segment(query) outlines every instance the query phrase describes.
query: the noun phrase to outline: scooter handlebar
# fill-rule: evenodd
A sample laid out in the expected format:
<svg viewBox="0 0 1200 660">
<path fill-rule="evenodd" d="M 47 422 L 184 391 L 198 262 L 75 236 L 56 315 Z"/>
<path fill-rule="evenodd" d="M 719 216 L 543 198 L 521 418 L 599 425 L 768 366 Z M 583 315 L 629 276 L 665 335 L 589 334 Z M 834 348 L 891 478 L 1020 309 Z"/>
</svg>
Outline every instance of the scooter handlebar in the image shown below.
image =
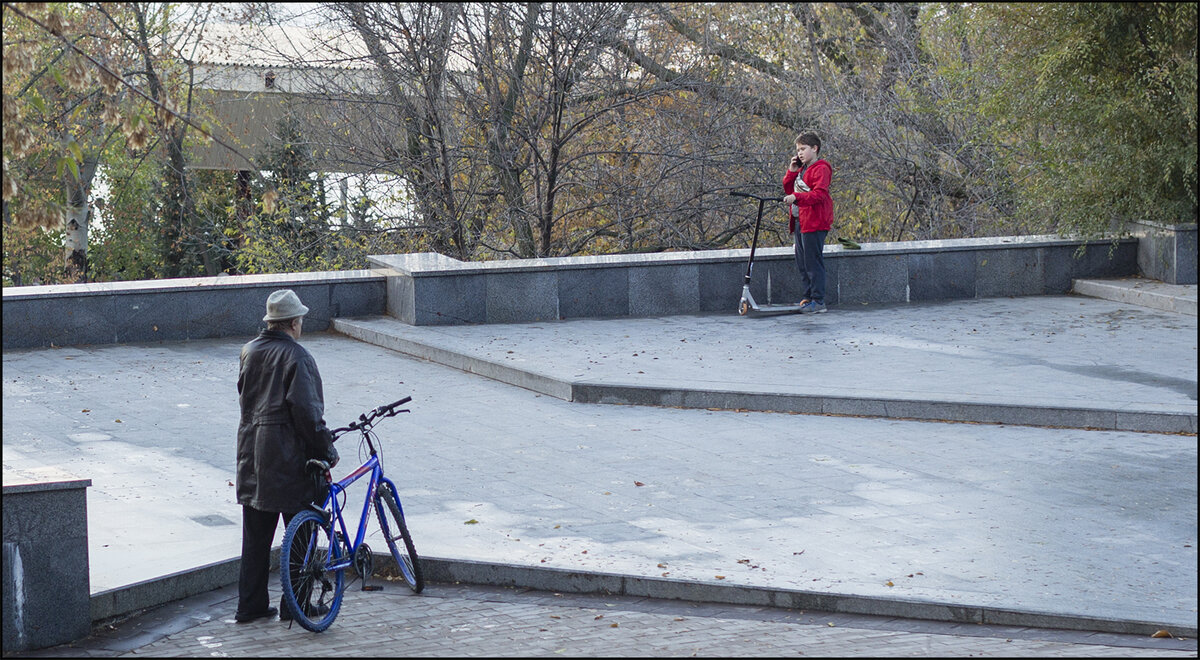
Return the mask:
<svg viewBox="0 0 1200 660">
<path fill-rule="evenodd" d="M 782 196 L 767 197 L 761 196 L 737 190 L 728 192 L 730 196 L 746 197 L 766 201 L 780 202 L 784 200 Z"/>
</svg>

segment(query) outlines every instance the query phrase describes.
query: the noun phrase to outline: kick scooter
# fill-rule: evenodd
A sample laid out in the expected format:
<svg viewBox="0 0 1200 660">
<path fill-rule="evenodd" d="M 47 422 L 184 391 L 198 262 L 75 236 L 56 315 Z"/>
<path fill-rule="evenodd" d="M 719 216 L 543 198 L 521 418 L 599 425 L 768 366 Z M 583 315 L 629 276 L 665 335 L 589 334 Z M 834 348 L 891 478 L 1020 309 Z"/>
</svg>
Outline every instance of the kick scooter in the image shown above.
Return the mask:
<svg viewBox="0 0 1200 660">
<path fill-rule="evenodd" d="M 758 199 L 758 216 L 756 221 L 751 250 L 744 279 L 743 291 L 738 310 L 739 315 L 745 316 L 770 315 L 800 312 L 800 304 L 758 304 L 751 293 L 750 287 L 753 263 L 759 234 L 764 203 L 768 201 L 777 202 L 783 202 L 783 197 L 763 197 L 749 193 L 738 191 L 731 191 L 729 195 Z"/>
</svg>

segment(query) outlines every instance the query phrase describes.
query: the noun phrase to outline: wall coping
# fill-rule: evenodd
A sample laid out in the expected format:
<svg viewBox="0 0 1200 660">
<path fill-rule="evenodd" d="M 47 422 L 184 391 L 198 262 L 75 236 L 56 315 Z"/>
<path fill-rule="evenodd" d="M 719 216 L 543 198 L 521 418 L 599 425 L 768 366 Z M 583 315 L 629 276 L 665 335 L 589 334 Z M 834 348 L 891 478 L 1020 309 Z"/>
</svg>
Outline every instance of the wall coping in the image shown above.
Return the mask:
<svg viewBox="0 0 1200 660">
<path fill-rule="evenodd" d="M 11 494 L 80 489 L 89 488 L 92 484 L 92 480 L 79 478 L 56 467 L 47 467 L 27 469 L 5 468 L 2 473 L 3 485 L 2 493 L 6 496 Z"/>
<path fill-rule="evenodd" d="M 1158 229 L 1182 232 L 1191 231 L 1197 231 L 1198 225 L 1196 222 L 1186 223 L 1165 223 L 1146 220 L 1135 220 L 1130 222 L 1131 225 L 1136 225 L 1152 227 Z"/>
<path fill-rule="evenodd" d="M 504 273 L 586 269 L 598 267 L 618 267 L 659 266 L 727 262 L 733 259 L 749 259 L 750 248 L 736 249 L 647 253 L 465 262 L 436 253 L 373 255 L 368 259 L 377 268 L 412 277 L 459 275 L 471 273 Z M 1134 237 L 1092 239 L 1066 238 L 1055 235 L 1032 235 L 999 237 L 866 243 L 858 250 L 849 250 L 837 244 L 826 244 L 824 251 L 826 257 L 847 258 L 909 253 L 967 251 L 986 249 L 1024 248 L 1050 245 L 1079 245 L 1103 243 L 1114 240 L 1118 242 L 1137 242 Z M 794 249 L 789 246 L 756 249 L 755 259 L 791 257 Z"/>
<path fill-rule="evenodd" d="M 140 280 L 75 284 L 40 285 L 3 288 L 3 300 L 26 300 L 65 297 L 96 296 L 130 293 L 165 293 L 209 288 L 216 289 L 260 288 L 266 285 L 275 285 L 283 288 L 311 284 L 325 284 L 338 280 L 348 281 L 378 279 L 384 279 L 386 274 L 370 269 L 343 271 L 321 271 L 292 273 L 184 278 L 177 278 L 161 280 Z"/>
</svg>

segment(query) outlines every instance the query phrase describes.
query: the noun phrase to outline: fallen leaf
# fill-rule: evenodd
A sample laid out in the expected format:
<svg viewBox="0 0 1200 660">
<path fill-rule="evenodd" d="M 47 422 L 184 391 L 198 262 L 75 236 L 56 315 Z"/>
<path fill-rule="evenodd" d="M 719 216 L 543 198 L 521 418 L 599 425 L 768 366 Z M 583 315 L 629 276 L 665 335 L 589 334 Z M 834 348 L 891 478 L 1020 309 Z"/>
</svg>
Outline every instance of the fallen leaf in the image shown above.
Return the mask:
<svg viewBox="0 0 1200 660">
<path fill-rule="evenodd" d="M 116 422 L 114 423 L 122 423 L 122 420 L 118 418 L 118 419 L 113 420 Z"/>
<path fill-rule="evenodd" d="M 612 628 L 618 628 L 619 626 L 619 624 L 615 622 L 609 625 Z"/>
<path fill-rule="evenodd" d="M 829 627 L 835 627 L 835 624 L 832 622 L 828 622 L 827 625 Z"/>
<path fill-rule="evenodd" d="M 646 485 L 642 482 L 636 481 L 634 482 L 635 486 L 640 487 L 644 486 Z"/>
<path fill-rule="evenodd" d="M 231 487 L 235 485 L 232 481 L 228 481 L 227 484 L 227 485 Z"/>
<path fill-rule="evenodd" d="M 1163 629 L 1157 631 L 1150 636 L 1153 638 L 1173 638 L 1173 635 L 1167 630 Z"/>
<path fill-rule="evenodd" d="M 464 522 L 464 524 L 469 525 L 478 524 L 478 521 L 475 519 L 471 519 L 469 520 Z"/>
<path fill-rule="evenodd" d="M 660 575 L 663 577 L 667 577 L 669 574 L 669 572 L 664 572 Z"/>
<path fill-rule="evenodd" d="M 674 621 L 680 622 L 686 620 L 682 617 L 676 617 L 675 616 Z"/>
<path fill-rule="evenodd" d="M 721 575 L 716 575 L 715 578 L 719 580 L 724 580 L 725 578 L 725 576 Z"/>
<path fill-rule="evenodd" d="M 554 529 L 560 529 L 561 527 L 561 525 L 556 524 L 554 527 Z"/>
<path fill-rule="evenodd" d="M 92 412 L 89 410 L 91 409 L 82 409 L 82 411 L 80 412 L 87 413 Z"/>
<path fill-rule="evenodd" d="M 737 563 L 742 564 L 749 564 L 751 560 L 747 559 L 742 559 L 737 561 Z"/>
<path fill-rule="evenodd" d="M 588 550 L 584 550 L 580 553 L 583 554 L 587 554 L 588 552 Z"/>
<path fill-rule="evenodd" d="M 658 563 L 657 566 L 659 568 L 666 568 L 668 564 L 664 563 Z"/>
<path fill-rule="evenodd" d="M 891 581 L 887 581 L 885 584 L 885 585 L 890 587 L 894 587 L 894 583 Z"/>
<path fill-rule="evenodd" d="M 603 614 L 599 614 L 594 617 L 594 620 L 598 620 L 603 618 L 604 616 Z"/>
<path fill-rule="evenodd" d="M 549 618 L 556 619 L 561 619 L 561 616 L 555 615 L 549 615 Z"/>
</svg>

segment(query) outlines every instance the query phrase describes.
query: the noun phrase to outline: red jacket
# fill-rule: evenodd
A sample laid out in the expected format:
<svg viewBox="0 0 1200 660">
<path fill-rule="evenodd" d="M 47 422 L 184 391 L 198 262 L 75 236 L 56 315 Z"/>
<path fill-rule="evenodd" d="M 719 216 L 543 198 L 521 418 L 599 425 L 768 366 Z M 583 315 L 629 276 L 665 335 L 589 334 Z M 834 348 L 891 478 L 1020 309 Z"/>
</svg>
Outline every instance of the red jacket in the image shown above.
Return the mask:
<svg viewBox="0 0 1200 660">
<path fill-rule="evenodd" d="M 798 207 L 798 217 L 793 214 L 789 205 L 789 232 L 794 234 L 798 220 L 801 233 L 830 230 L 833 219 L 833 202 L 829 192 L 832 169 L 825 159 L 818 159 L 805 169 L 802 181 L 810 188 L 809 192 L 796 192 L 795 181 L 799 172 L 787 171 L 782 180 L 785 195 L 796 194 L 795 203 Z"/>
</svg>

